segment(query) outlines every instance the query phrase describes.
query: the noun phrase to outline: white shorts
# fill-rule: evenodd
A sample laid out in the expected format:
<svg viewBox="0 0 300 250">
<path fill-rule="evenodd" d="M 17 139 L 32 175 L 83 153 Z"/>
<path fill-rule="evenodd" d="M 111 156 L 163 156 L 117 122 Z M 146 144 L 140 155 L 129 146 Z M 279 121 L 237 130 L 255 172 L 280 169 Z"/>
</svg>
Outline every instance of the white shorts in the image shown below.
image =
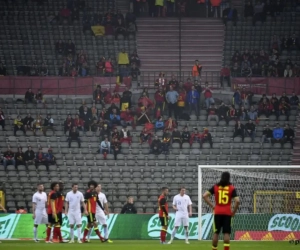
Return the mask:
<svg viewBox="0 0 300 250">
<path fill-rule="evenodd" d="M 189 226 L 189 219 L 188 215 L 186 215 L 176 214 L 175 217 L 175 221 L 174 226 L 176 227 L 180 227 L 181 225 L 184 226 Z"/>
<path fill-rule="evenodd" d="M 48 224 L 48 215 L 44 212 L 40 212 L 36 211 L 35 214 L 34 225 L 47 224 Z"/>
<path fill-rule="evenodd" d="M 71 225 L 81 225 L 82 223 L 81 213 L 68 213 L 68 218 L 70 226 Z"/>
<path fill-rule="evenodd" d="M 102 210 L 101 212 L 97 212 L 96 215 L 96 219 L 98 223 L 102 225 L 106 225 L 107 224 L 106 221 L 106 216 L 104 212 Z"/>
</svg>

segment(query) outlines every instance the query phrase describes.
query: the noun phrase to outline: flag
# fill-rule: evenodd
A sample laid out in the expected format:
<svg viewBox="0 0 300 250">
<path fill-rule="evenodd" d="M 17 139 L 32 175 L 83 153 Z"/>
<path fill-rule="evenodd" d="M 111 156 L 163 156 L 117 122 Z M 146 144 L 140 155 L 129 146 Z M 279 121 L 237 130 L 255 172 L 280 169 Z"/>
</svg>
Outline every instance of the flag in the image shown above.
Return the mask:
<svg viewBox="0 0 300 250">
<path fill-rule="evenodd" d="M 105 27 L 100 25 L 96 25 L 98 26 L 91 26 L 91 28 L 95 36 L 101 36 L 105 35 Z"/>
</svg>

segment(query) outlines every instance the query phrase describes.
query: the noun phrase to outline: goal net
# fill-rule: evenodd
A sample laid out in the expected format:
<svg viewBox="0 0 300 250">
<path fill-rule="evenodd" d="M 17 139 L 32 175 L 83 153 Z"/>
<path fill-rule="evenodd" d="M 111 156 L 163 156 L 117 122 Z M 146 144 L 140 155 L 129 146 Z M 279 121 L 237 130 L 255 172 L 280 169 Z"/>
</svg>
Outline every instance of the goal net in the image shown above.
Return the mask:
<svg viewBox="0 0 300 250">
<path fill-rule="evenodd" d="M 232 227 L 231 240 L 259 240 L 263 241 L 282 240 L 291 240 L 300 239 L 300 166 L 223 166 L 217 165 L 213 166 L 207 165 L 198 165 L 198 189 L 199 193 L 198 202 L 198 240 L 210 240 L 213 234 L 213 216 L 212 211 L 202 198 L 202 194 L 220 180 L 221 172 L 228 171 L 231 175 L 231 182 L 236 188 L 240 201 L 240 206 L 238 211 L 232 222 Z M 214 196 L 212 200 L 214 204 Z"/>
</svg>

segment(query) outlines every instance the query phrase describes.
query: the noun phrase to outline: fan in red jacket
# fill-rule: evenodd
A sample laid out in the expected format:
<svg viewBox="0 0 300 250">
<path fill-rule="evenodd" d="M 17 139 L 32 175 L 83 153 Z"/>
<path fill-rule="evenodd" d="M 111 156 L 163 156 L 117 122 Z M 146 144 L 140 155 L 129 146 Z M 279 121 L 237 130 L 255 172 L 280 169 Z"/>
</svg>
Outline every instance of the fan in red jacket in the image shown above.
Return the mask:
<svg viewBox="0 0 300 250">
<path fill-rule="evenodd" d="M 199 143 L 200 145 L 201 141 L 201 138 L 202 136 L 199 132 L 197 128 L 195 128 L 193 133 L 191 135 L 190 141 L 190 145 L 191 145 L 195 142 Z"/>
<path fill-rule="evenodd" d="M 177 127 L 177 125 L 175 121 L 176 120 L 173 120 L 170 116 L 169 118 L 165 123 L 165 127 L 164 125 L 165 130 L 168 130 L 172 132 L 175 127 Z"/>
<path fill-rule="evenodd" d="M 268 117 L 273 109 L 273 105 L 265 100 L 263 100 L 263 102 L 259 104 L 258 110 L 258 114 L 259 116 L 264 115 L 266 115 Z"/>
<path fill-rule="evenodd" d="M 121 120 L 121 125 L 124 126 L 130 125 L 132 126 L 134 122 L 134 117 L 130 110 L 127 108 L 126 110 L 121 112 L 120 116 Z"/>
<path fill-rule="evenodd" d="M 74 125 L 77 129 L 82 130 L 84 129 L 84 122 L 80 117 L 79 119 L 79 115 L 76 115 L 74 121 Z"/>
</svg>

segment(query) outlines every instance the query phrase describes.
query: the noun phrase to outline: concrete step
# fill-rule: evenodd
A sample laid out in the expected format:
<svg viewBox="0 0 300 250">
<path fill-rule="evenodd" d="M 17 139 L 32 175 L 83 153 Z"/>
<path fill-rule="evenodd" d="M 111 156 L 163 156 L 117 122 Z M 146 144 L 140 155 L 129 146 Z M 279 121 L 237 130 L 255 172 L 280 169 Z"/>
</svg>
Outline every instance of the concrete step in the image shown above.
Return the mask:
<svg viewBox="0 0 300 250">
<path fill-rule="evenodd" d="M 151 54 L 148 52 L 146 53 L 140 52 L 139 55 L 142 59 L 143 57 L 143 61 L 154 60 L 156 59 L 156 61 L 158 57 L 161 58 L 178 60 L 179 59 L 179 55 L 180 54 L 168 51 L 164 53 L 163 52 L 160 56 Z M 209 54 L 203 55 L 201 52 L 201 64 L 205 62 L 206 61 L 215 61 L 222 60 L 223 56 L 221 55 L 207 55 Z M 182 61 L 191 61 L 191 57 L 192 57 L 196 54 L 191 52 L 185 52 L 187 53 L 182 53 L 181 57 Z"/>
<path fill-rule="evenodd" d="M 166 35 L 168 36 L 162 35 L 159 40 L 155 37 L 151 36 L 147 37 L 142 36 L 138 36 L 137 39 L 136 38 L 138 44 L 145 41 L 148 42 L 155 42 L 160 41 L 172 43 L 179 43 L 179 38 L 173 35 Z M 222 45 L 224 41 L 217 37 L 213 37 L 213 38 L 206 36 L 208 37 L 201 37 L 196 40 L 196 39 L 191 39 L 189 40 L 183 37 L 181 41 L 182 44 L 189 43 L 189 44 L 202 43 L 206 42 L 204 43 L 210 42 L 208 43 L 214 42 L 220 44 L 218 45 Z M 192 36 L 190 37 L 192 38 Z"/>
<path fill-rule="evenodd" d="M 164 53 L 166 52 L 166 48 L 164 47 L 160 47 L 160 46 L 156 48 L 152 46 L 148 46 L 150 47 L 143 47 L 139 49 L 139 54 L 142 53 L 150 53 L 152 54 L 157 53 Z M 218 55 L 222 54 L 223 49 L 222 47 L 218 48 L 215 47 L 214 46 L 213 51 L 208 51 L 206 47 L 201 47 L 197 49 L 197 53 L 201 53 L 201 55 Z M 181 48 L 182 54 L 183 54 L 187 52 L 195 53 L 195 48 L 189 46 L 187 47 L 182 46 L 184 47 Z M 174 49 L 173 46 L 170 48 L 168 48 L 168 52 L 177 53 L 178 55 L 179 46 L 174 47 Z"/>
<path fill-rule="evenodd" d="M 213 39 L 217 38 L 219 39 L 223 39 L 223 34 L 221 34 L 218 32 L 205 31 L 200 31 L 198 32 L 194 30 L 185 30 L 181 32 L 182 39 L 192 39 L 193 41 L 197 40 L 195 38 L 199 39 L 200 41 L 203 37 L 204 40 L 208 38 L 212 38 Z M 176 36 L 177 39 L 180 39 L 178 38 L 179 34 L 179 31 L 177 30 L 167 30 L 165 31 L 158 31 L 156 32 L 156 36 L 163 37 L 172 37 Z M 149 32 L 142 32 L 137 35 L 137 38 L 152 38 L 153 36 L 153 34 Z"/>
<path fill-rule="evenodd" d="M 195 51 L 200 47 L 205 47 L 209 50 L 210 48 L 213 52 L 214 48 L 214 47 L 223 48 L 223 41 L 209 41 L 211 42 L 204 41 L 200 41 L 196 43 L 195 41 L 182 41 L 182 46 L 189 47 L 191 47 L 195 49 Z M 155 42 L 154 43 L 150 43 L 150 41 L 146 39 L 142 40 L 137 39 L 138 43 L 137 43 L 139 48 L 142 48 L 147 46 L 151 47 L 155 47 L 154 44 L 157 46 L 161 47 L 164 46 L 168 48 L 169 47 L 173 48 L 178 46 L 178 40 L 176 41 L 176 45 L 174 42 L 170 42 L 169 39 L 161 41 L 162 40 L 152 39 L 151 41 Z"/>
<path fill-rule="evenodd" d="M 144 72 L 152 71 L 153 72 L 158 72 L 162 71 L 167 72 L 167 71 L 174 72 L 179 72 L 179 62 L 178 65 L 157 65 L 157 63 L 149 63 L 145 65 L 143 62 L 141 69 L 140 70 Z M 221 64 L 218 66 L 214 65 L 210 66 L 205 66 L 204 69 L 205 71 L 202 72 L 202 76 L 205 72 L 215 72 L 219 73 L 220 72 Z M 182 72 L 191 72 L 191 66 L 189 65 L 183 65 L 182 68 Z"/>
<path fill-rule="evenodd" d="M 184 26 L 184 24 L 191 25 L 205 24 L 210 25 L 217 25 L 224 26 L 221 20 L 220 19 L 212 18 L 195 18 L 183 17 L 181 18 L 181 22 Z M 158 18 L 142 17 L 137 19 L 137 24 L 150 23 L 158 23 L 156 24 L 165 23 L 178 23 L 179 19 L 176 17 Z"/>
</svg>

